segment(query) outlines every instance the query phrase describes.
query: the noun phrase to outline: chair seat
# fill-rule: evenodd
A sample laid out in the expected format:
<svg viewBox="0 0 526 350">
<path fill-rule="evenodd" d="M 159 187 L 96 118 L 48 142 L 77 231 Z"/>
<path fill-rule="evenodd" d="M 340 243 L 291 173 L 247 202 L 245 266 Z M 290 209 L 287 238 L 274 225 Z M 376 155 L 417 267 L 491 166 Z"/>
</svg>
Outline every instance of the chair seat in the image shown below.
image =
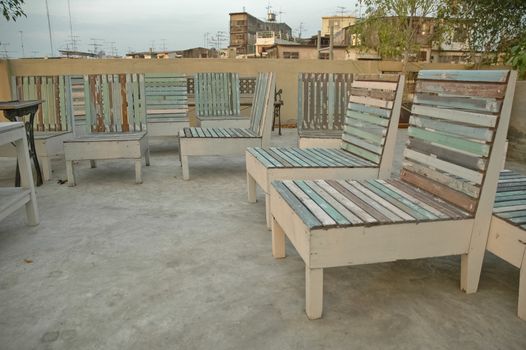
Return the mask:
<svg viewBox="0 0 526 350">
<path fill-rule="evenodd" d="M 267 168 L 336 168 L 359 167 L 377 167 L 377 164 L 359 157 L 340 149 L 316 148 L 308 148 L 304 149 L 296 148 L 271 148 L 267 149 L 261 148 L 248 148 L 247 150 L 253 155 Z"/>
<path fill-rule="evenodd" d="M 236 115 L 209 115 L 207 116 L 197 116 L 195 117 L 199 120 L 247 120 L 250 118 L 246 116 Z"/>
<path fill-rule="evenodd" d="M 522 229 L 526 229 L 526 176 L 513 171 L 506 170 L 501 172 L 498 184 L 497 192 L 493 210 L 493 214 L 509 223 Z"/>
<path fill-rule="evenodd" d="M 332 139 L 341 139 L 343 131 L 341 129 L 321 130 L 312 130 L 298 129 L 298 133 L 300 138 L 311 138 Z"/>
<path fill-rule="evenodd" d="M 70 140 L 65 140 L 64 143 L 92 142 L 122 141 L 132 141 L 141 140 L 148 133 L 144 131 L 145 132 L 134 132 L 112 133 L 96 133 L 78 137 Z"/>
<path fill-rule="evenodd" d="M 369 180 L 355 181 L 317 180 L 313 181 L 301 180 L 287 180 L 285 181 L 275 181 L 271 184 L 302 220 L 306 226 L 312 229 L 324 229 L 336 227 L 368 226 L 386 224 L 427 222 L 449 220 L 470 219 L 472 215 L 454 206 L 427 192 L 415 188 L 400 180 Z"/>
<path fill-rule="evenodd" d="M 210 128 L 188 127 L 183 129 L 180 137 L 191 138 L 255 138 L 259 137 L 255 132 L 249 129 L 237 128 Z"/>
</svg>

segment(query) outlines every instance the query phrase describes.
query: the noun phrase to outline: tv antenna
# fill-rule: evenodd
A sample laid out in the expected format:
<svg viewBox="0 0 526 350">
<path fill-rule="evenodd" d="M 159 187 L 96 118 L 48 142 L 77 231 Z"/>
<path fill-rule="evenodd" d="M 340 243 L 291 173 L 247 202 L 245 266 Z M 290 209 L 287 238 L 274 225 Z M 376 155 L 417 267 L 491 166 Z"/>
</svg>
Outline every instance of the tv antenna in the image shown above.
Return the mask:
<svg viewBox="0 0 526 350">
<path fill-rule="evenodd" d="M 345 16 L 345 12 L 346 8 L 345 6 L 337 6 L 338 12 L 339 12 L 341 17 L 344 17 Z"/>
</svg>

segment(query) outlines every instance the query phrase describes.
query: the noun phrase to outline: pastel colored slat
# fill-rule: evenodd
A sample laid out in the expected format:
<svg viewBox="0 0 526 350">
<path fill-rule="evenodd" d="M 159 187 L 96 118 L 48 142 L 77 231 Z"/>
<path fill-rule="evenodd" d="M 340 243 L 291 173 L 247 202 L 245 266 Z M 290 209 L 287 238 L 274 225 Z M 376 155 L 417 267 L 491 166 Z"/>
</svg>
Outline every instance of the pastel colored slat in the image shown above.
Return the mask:
<svg viewBox="0 0 526 350">
<path fill-rule="evenodd" d="M 412 114 L 422 115 L 445 120 L 457 123 L 463 123 L 486 127 L 496 127 L 497 118 L 495 115 L 469 112 L 452 109 L 442 108 L 413 104 L 412 109 Z"/>
<path fill-rule="evenodd" d="M 418 79 L 429 80 L 463 81 L 474 82 L 500 82 L 502 83 L 507 81 L 509 72 L 508 70 L 449 70 L 445 71 L 429 70 L 421 70 L 418 74 Z"/>
</svg>

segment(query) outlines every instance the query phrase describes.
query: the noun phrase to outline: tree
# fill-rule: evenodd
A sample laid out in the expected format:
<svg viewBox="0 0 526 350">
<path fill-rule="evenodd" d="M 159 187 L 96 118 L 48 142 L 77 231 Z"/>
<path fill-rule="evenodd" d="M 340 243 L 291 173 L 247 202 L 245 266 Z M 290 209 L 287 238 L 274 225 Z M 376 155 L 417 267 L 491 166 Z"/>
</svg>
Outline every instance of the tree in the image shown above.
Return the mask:
<svg viewBox="0 0 526 350">
<path fill-rule="evenodd" d="M 495 63 L 509 56 L 513 47 L 526 43 L 526 1 L 522 0 L 442 0 L 442 4 L 438 11 L 438 15 L 444 22 L 457 31 L 462 31 L 470 48 L 473 62 L 476 55 L 481 55 L 481 60 L 477 63 L 486 64 Z"/>
<path fill-rule="evenodd" d="M 441 2 L 437 0 L 364 0 L 363 2 L 367 7 L 364 19 L 359 21 L 355 28 L 356 41 L 357 46 L 375 50 L 382 58 L 393 59 L 402 59 L 404 64 L 403 68 L 405 72 L 407 63 L 413 55 L 418 55 L 422 44 L 429 44 L 438 39 L 441 34 L 433 25 L 434 19 L 428 18 L 435 15 Z"/>
<path fill-rule="evenodd" d="M 0 0 L 0 6 L 2 10 L 2 13 L 4 17 L 7 21 L 11 20 L 16 21 L 17 18 L 22 16 L 26 16 L 22 8 L 22 4 L 24 4 L 24 0 Z"/>
</svg>

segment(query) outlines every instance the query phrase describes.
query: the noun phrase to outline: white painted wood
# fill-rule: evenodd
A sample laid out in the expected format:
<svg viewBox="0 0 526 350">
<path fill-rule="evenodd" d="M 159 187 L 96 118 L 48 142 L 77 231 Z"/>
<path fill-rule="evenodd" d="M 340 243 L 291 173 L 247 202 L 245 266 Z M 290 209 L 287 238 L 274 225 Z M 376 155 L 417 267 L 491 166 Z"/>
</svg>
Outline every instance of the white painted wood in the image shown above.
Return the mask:
<svg viewBox="0 0 526 350">
<path fill-rule="evenodd" d="M 353 87 L 358 88 L 375 89 L 384 90 L 389 90 L 393 91 L 397 89 L 398 84 L 394 82 L 384 82 L 366 81 L 356 80 L 351 83 L 352 88 Z"/>
<path fill-rule="evenodd" d="M 52 170 L 51 169 L 51 161 L 49 157 L 45 156 L 38 156 L 38 160 L 41 167 L 43 179 L 45 181 L 49 181 L 51 177 Z"/>
<path fill-rule="evenodd" d="M 106 134 L 95 134 L 64 141 L 64 147 L 68 180 L 68 186 L 76 186 L 74 171 L 73 161 L 89 160 L 93 168 L 96 160 L 130 159 L 135 161 L 144 157 L 148 166 L 149 164 L 149 151 L 148 138 L 146 132 L 138 133 Z M 136 175 L 136 183 L 142 183 L 142 175 L 141 182 L 137 182 L 138 179 Z M 139 160 L 138 165 L 142 164 Z"/>
<path fill-rule="evenodd" d="M 211 119 L 207 118 L 200 119 L 200 126 L 204 128 L 241 128 L 248 129 L 250 126 L 250 119 L 245 117 L 231 118 L 225 117 L 225 119 Z"/>
<path fill-rule="evenodd" d="M 143 183 L 142 176 L 142 163 L 140 158 L 136 160 L 135 161 L 135 170 L 136 182 L 137 184 L 141 184 Z"/>
<path fill-rule="evenodd" d="M 377 107 L 390 109 L 393 108 L 393 103 L 392 101 L 388 101 L 367 97 L 350 95 L 349 100 L 350 102 L 362 104 Z"/>
<path fill-rule="evenodd" d="M 25 207 L 27 221 L 29 225 L 39 225 L 39 215 L 29 155 L 29 151 L 24 124 L 20 122 L 0 122 L 0 145 L 14 143 L 16 148 L 16 154 L 20 172 L 21 188 L 2 188 L 0 192 L 0 215 L 0 221 L 23 206 Z"/>
<path fill-rule="evenodd" d="M 189 175 L 189 171 L 188 156 L 186 155 L 182 155 L 181 153 L 180 158 L 181 163 L 183 178 L 185 180 L 189 180 L 190 176 Z"/>
<path fill-rule="evenodd" d="M 256 201 L 256 182 L 254 178 L 248 173 L 247 174 L 247 186 L 248 198 L 248 202 L 253 203 L 257 202 Z"/>
<path fill-rule="evenodd" d="M 502 165 L 502 161 L 499 157 L 505 152 L 505 146 L 511 111 L 517 76 L 517 71 L 511 71 L 509 75 L 507 88 L 500 115 L 499 122 L 489 160 L 486 174 L 483 189 L 479 198 L 479 202 L 475 217 L 475 221 L 471 235 L 470 247 L 468 253 L 461 256 L 461 289 L 468 293 L 477 292 L 484 254 L 486 247 L 497 187 L 498 179 Z"/>
<path fill-rule="evenodd" d="M 526 321 L 526 250 L 523 257 L 523 259 L 522 264 L 520 269 L 519 286 L 518 309 L 518 317 Z"/>
<path fill-rule="evenodd" d="M 330 148 L 339 149 L 341 146 L 341 138 L 320 138 L 308 137 L 300 136 L 298 146 L 303 149 L 306 148 Z"/>
<path fill-rule="evenodd" d="M 189 127 L 189 121 L 188 120 L 184 121 L 147 121 L 148 136 L 151 137 L 173 136 L 177 136 L 181 130 L 185 127 Z"/>
<path fill-rule="evenodd" d="M 272 219 L 272 254 L 274 258 L 285 258 L 286 256 L 285 234 L 283 230 L 276 221 L 275 219 Z"/>
<path fill-rule="evenodd" d="M 323 306 L 323 269 L 319 268 L 315 269 L 310 268 L 306 266 L 305 269 L 306 297 L 306 313 L 309 319 L 312 320 L 321 318 L 322 314 Z"/>
<path fill-rule="evenodd" d="M 486 249 L 519 269 L 523 261 L 523 257 L 526 251 L 526 244 L 522 244 L 521 241 L 526 243 L 526 231 L 517 226 L 515 226 L 493 215 L 491 222 Z"/>
</svg>

